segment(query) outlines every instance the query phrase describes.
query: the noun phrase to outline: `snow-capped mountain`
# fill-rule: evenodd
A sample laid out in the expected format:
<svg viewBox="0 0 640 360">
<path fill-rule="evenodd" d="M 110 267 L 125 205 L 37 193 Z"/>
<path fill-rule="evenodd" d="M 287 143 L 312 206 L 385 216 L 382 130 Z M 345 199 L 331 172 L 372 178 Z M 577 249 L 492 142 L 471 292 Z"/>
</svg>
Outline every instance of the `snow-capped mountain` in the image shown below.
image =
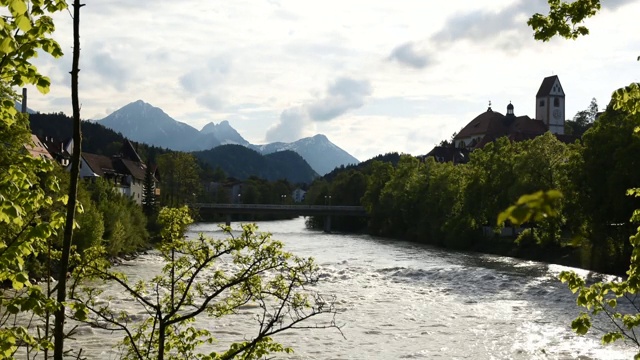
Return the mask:
<svg viewBox="0 0 640 360">
<path fill-rule="evenodd" d="M 312 137 L 304 138 L 291 143 L 285 143 L 279 142 L 256 146 L 255 149 L 263 154 L 267 154 L 279 151 L 288 150 L 294 151 L 301 155 L 317 173 L 323 175 L 331 171 L 340 165 L 359 164 L 358 160 L 339 147 L 334 144 L 324 135 L 319 134 Z"/>
<path fill-rule="evenodd" d="M 246 140 L 230 125 L 228 121 L 225 120 L 218 124 L 211 122 L 206 125 L 200 130 L 201 136 L 208 137 L 213 136 L 218 141 L 220 145 L 234 144 L 246 146 L 247 148 L 251 144 Z M 209 149 L 215 146 L 206 148 Z"/>
<path fill-rule="evenodd" d="M 221 145 L 234 144 L 241 145 L 255 150 L 264 155 L 285 150 L 291 150 L 297 153 L 319 174 L 324 175 L 340 165 L 358 164 L 358 160 L 328 140 L 326 136 L 322 135 L 306 138 L 290 143 L 279 142 L 262 145 L 252 145 L 246 140 L 226 121 L 216 124 L 212 122 L 207 124 L 199 131 L 187 124 L 177 121 L 166 114 L 163 110 L 142 101 L 138 100 L 123 107 L 97 122 L 120 133 L 132 140 L 170 149 L 184 151 L 197 151 L 211 149 Z"/>
</svg>

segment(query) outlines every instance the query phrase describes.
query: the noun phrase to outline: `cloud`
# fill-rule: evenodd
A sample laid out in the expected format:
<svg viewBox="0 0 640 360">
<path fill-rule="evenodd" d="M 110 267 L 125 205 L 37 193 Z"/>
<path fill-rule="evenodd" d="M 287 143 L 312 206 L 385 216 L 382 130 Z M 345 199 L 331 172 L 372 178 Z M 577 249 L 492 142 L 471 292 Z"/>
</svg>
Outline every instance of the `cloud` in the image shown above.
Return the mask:
<svg viewBox="0 0 640 360">
<path fill-rule="evenodd" d="M 484 42 L 489 42 L 501 38 L 505 33 L 512 32 L 517 32 L 524 41 L 524 37 L 532 37 L 523 18 L 531 15 L 536 12 L 540 12 L 544 10 L 546 2 L 539 0 L 522 0 L 496 11 L 482 9 L 458 14 L 448 19 L 443 28 L 432 36 L 431 40 L 437 44 L 446 45 L 456 41 L 465 40 Z"/>
<path fill-rule="evenodd" d="M 229 58 L 223 57 L 216 57 L 209 60 L 204 64 L 194 68 L 180 77 L 179 82 L 182 88 L 190 95 L 196 96 L 196 103 L 210 110 L 218 110 L 222 108 L 224 104 L 224 97 L 221 93 L 222 86 L 231 72 L 231 62 Z"/>
<path fill-rule="evenodd" d="M 417 69 L 422 69 L 428 66 L 431 62 L 430 57 L 424 52 L 416 49 L 416 45 L 412 42 L 407 42 L 407 43 L 400 45 L 393 49 L 388 59 L 397 61 L 401 64 Z"/>
<path fill-rule="evenodd" d="M 123 65 L 121 61 L 114 59 L 111 54 L 104 51 L 98 51 L 89 56 L 89 69 L 97 73 L 102 81 L 112 86 L 119 91 L 124 91 L 130 78 L 130 72 L 127 67 Z"/>
<path fill-rule="evenodd" d="M 314 126 L 314 122 L 326 122 L 342 115 L 350 110 L 357 109 L 364 105 L 365 99 L 372 94 L 372 88 L 369 80 L 358 80 L 346 77 L 340 77 L 328 86 L 326 93 L 323 97 L 304 104 L 299 106 L 289 108 L 283 111 L 280 116 L 279 122 L 267 130 L 266 140 L 270 142 L 277 141 L 294 141 L 311 134 L 310 128 Z"/>
<path fill-rule="evenodd" d="M 335 118 L 343 114 L 352 109 L 360 108 L 364 103 L 365 98 L 372 94 L 372 88 L 369 80 L 356 80 L 342 76 L 329 86 L 326 96 L 307 105 L 307 108 L 310 118 L 315 121 L 327 121 Z"/>
<path fill-rule="evenodd" d="M 212 93 L 206 92 L 208 93 L 204 93 L 196 98 L 196 103 L 210 110 L 217 110 L 221 109 L 224 103 L 223 99 L 219 96 Z"/>
<path fill-rule="evenodd" d="M 299 139 L 305 137 L 306 133 L 305 129 L 311 124 L 307 110 L 303 107 L 293 107 L 283 111 L 280 116 L 279 122 L 268 129 L 266 135 L 266 140 L 269 142 L 281 141 L 286 142 L 291 142 Z"/>
<path fill-rule="evenodd" d="M 215 86 L 219 86 L 227 77 L 231 70 L 231 63 L 230 59 L 222 57 L 219 57 L 208 60 L 204 65 L 197 67 L 186 73 L 179 78 L 180 85 L 189 93 L 193 94 L 208 90 Z"/>
</svg>

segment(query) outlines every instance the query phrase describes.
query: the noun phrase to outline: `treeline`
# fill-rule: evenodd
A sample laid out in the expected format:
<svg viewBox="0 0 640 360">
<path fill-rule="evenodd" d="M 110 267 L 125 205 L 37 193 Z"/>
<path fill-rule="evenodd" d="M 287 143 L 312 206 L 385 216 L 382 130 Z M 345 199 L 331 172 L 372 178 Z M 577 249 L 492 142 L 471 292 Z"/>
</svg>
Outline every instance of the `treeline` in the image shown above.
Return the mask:
<svg viewBox="0 0 640 360">
<path fill-rule="evenodd" d="M 640 182 L 640 157 L 640 139 L 632 130 L 640 124 L 640 115 L 633 116 L 608 108 L 585 133 L 581 142 L 566 145 L 549 133 L 531 140 L 512 143 L 504 137 L 472 153 L 467 164 L 438 163 L 432 158 L 423 159 L 402 155 L 396 167 L 389 162 L 374 161 L 365 167 L 347 170 L 335 176 L 332 181 L 321 180 L 314 183 L 307 194 L 308 202 L 318 204 L 330 202 L 336 205 L 364 205 L 371 216 L 367 221 L 350 218 L 332 220 L 332 229 L 347 231 L 362 230 L 375 235 L 404 239 L 458 249 L 484 251 L 536 259 L 565 262 L 604 272 L 621 273 L 627 269 L 630 255 L 629 237 L 635 230 L 629 220 L 634 209 L 640 206 L 640 199 L 626 196 L 627 190 Z M 498 214 L 514 203 L 521 195 L 558 188 L 564 195 L 558 206 L 560 216 L 525 225 L 524 229 L 518 229 L 517 239 L 502 236 L 496 222 Z M 314 218 L 308 225 L 320 228 L 323 218 Z"/>
</svg>

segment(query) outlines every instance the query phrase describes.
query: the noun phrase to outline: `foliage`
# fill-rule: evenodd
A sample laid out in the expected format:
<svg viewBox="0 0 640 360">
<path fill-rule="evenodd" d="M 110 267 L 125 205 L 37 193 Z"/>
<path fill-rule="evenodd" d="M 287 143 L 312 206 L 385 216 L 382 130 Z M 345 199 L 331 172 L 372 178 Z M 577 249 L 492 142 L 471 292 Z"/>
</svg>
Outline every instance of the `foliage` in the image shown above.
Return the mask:
<svg viewBox="0 0 640 360">
<path fill-rule="evenodd" d="M 145 169 L 145 176 L 143 182 L 143 190 L 142 205 L 144 213 L 149 217 L 154 216 L 157 210 L 156 185 L 156 180 L 153 173 L 151 164 L 147 162 Z"/>
<path fill-rule="evenodd" d="M 52 348 L 51 338 L 47 328 L 41 336 L 35 336 L 14 322 L 20 313 L 38 317 L 47 315 L 56 309 L 57 305 L 42 288 L 32 283 L 27 276 L 25 263 L 49 249 L 51 237 L 58 232 L 64 222 L 62 214 L 50 211 L 49 207 L 58 202 L 65 203 L 67 198 L 60 194 L 58 180 L 50 174 L 55 165 L 41 159 L 32 158 L 23 147 L 31 143 L 25 114 L 18 114 L 14 106 L 16 97 L 11 87 L 32 83 L 43 93 L 48 92 L 50 80 L 38 72 L 31 60 L 39 50 L 58 58 L 62 53 L 60 47 L 50 36 L 54 29 L 53 22 L 49 14 L 66 8 L 66 3 L 61 0 L 28 1 L 22 0 L 5 0 L 0 3 L 3 14 L 0 23 L 0 137 L 3 146 L 0 153 L 0 223 L 0 283 L 10 283 L 13 289 L 0 289 L 0 358 L 12 358 L 20 345 L 32 352 Z"/>
<path fill-rule="evenodd" d="M 252 176 L 256 176 L 267 180 L 274 181 L 280 179 L 286 179 L 291 182 L 295 183 L 300 182 L 308 183 L 318 176 L 317 174 L 300 155 L 292 151 L 281 151 L 266 155 L 262 155 L 256 151 L 240 145 L 233 145 L 229 144 L 216 147 L 212 149 L 193 153 L 199 160 L 213 168 L 220 168 L 230 177 L 243 180 Z"/>
<path fill-rule="evenodd" d="M 165 206 L 180 206 L 195 202 L 196 198 L 200 195 L 202 186 L 199 180 L 198 173 L 198 168 L 195 157 L 191 154 L 179 152 L 172 152 L 158 156 L 158 166 L 162 183 L 161 199 L 161 204 Z"/>
<path fill-rule="evenodd" d="M 103 241 L 106 252 L 109 256 L 116 256 L 137 251 L 147 246 L 149 237 L 146 227 L 146 218 L 140 206 L 128 197 L 116 192 L 107 180 L 97 179 L 95 182 L 87 184 L 92 200 L 96 205 L 97 210 L 101 213 L 104 227 Z"/>
<path fill-rule="evenodd" d="M 577 304 L 588 309 L 573 321 L 572 328 L 579 334 L 586 334 L 592 326 L 591 316 L 605 314 L 614 330 L 605 333 L 602 338 L 603 343 L 610 343 L 622 339 L 630 341 L 640 348 L 640 344 L 634 329 L 640 325 L 640 315 L 635 300 L 640 289 L 640 272 L 638 268 L 640 261 L 640 226 L 629 238 L 632 249 L 627 279 L 622 281 L 603 281 L 587 286 L 584 280 L 573 272 L 562 272 L 560 279 L 567 283 L 572 292 L 578 293 Z M 619 185 L 627 185 L 628 180 L 637 181 L 634 176 L 635 168 L 634 163 L 637 151 L 633 151 L 638 139 L 632 139 L 638 132 L 637 115 L 640 111 L 640 84 L 633 83 L 628 86 L 614 91 L 612 96 L 611 107 L 606 114 L 612 117 L 611 122 L 607 118 L 598 121 L 593 129 L 585 134 L 585 162 L 595 165 L 591 170 L 595 170 L 598 164 L 597 159 L 603 159 L 604 154 L 609 157 L 609 162 L 618 160 L 614 167 L 617 173 L 609 174 L 600 167 L 596 176 L 608 178 L 599 182 L 600 187 L 607 181 L 610 188 L 619 189 Z M 548 17 L 538 14 L 533 15 L 528 23 L 534 30 L 534 38 L 545 41 L 556 35 L 573 39 L 589 33 L 585 26 L 574 27 L 595 14 L 600 10 L 600 0 L 577 0 L 571 3 L 558 0 L 549 0 L 550 10 Z M 609 216 L 610 211 L 615 218 L 620 210 L 624 211 L 625 207 L 603 207 L 598 204 L 597 217 L 602 218 Z M 620 309 L 619 302 L 622 298 L 631 302 L 629 310 Z M 640 210 L 634 210 L 631 221 L 636 222 L 640 221 Z M 637 189 L 628 190 L 627 195 L 638 196 Z M 607 138 L 607 143 L 603 144 L 598 142 L 600 135 Z M 605 146 L 604 150 L 591 152 L 587 149 L 596 149 Z M 621 224 L 607 222 L 605 226 L 617 226 Z M 634 357 L 640 360 L 640 351 Z M 598 197 L 587 189 L 586 193 Z M 633 127 L 633 135 L 628 127 Z M 614 194 L 617 198 L 622 194 Z"/>
<path fill-rule="evenodd" d="M 149 282 L 142 281 L 132 284 L 124 275 L 108 269 L 108 263 L 97 266 L 95 262 L 87 262 L 75 269 L 76 273 L 89 274 L 118 284 L 143 308 L 141 312 L 149 315 L 137 324 L 128 323 L 128 314 L 98 299 L 102 292 L 95 286 L 74 285 L 75 308 L 81 309 L 81 319 L 98 327 L 122 332 L 125 337 L 122 343 L 126 359 L 178 359 L 191 358 L 214 359 L 258 359 L 275 352 L 292 352 L 289 348 L 274 342 L 272 336 L 289 329 L 336 327 L 333 318 L 336 310 L 331 299 L 310 292 L 306 289 L 317 281 L 317 267 L 312 259 L 299 258 L 283 250 L 283 244 L 274 240 L 266 233 L 258 233 L 256 225 L 243 225 L 240 235 L 233 235 L 230 228 L 221 226 L 227 239 L 209 239 L 202 236 L 194 240 L 186 240 L 184 234 L 191 221 L 188 208 L 163 208 L 159 214 L 159 222 L 163 225 L 162 240 L 159 251 L 166 264 L 161 273 Z M 257 305 L 258 332 L 224 349 L 208 353 L 201 353 L 200 346 L 215 344 L 213 330 L 195 327 L 193 323 L 198 316 L 220 317 L 236 313 L 239 308 L 251 304 Z M 322 315 L 329 315 L 326 325 L 305 325 L 305 321 Z M 89 310 L 87 318 L 83 309 Z M 222 266 L 230 262 L 233 266 Z"/>
<path fill-rule="evenodd" d="M 590 103 L 589 107 L 576 113 L 572 120 L 566 120 L 565 125 L 565 133 L 571 135 L 575 136 L 580 137 L 592 126 L 597 116 L 598 112 L 598 106 L 597 102 L 595 98 L 593 98 Z"/>
</svg>

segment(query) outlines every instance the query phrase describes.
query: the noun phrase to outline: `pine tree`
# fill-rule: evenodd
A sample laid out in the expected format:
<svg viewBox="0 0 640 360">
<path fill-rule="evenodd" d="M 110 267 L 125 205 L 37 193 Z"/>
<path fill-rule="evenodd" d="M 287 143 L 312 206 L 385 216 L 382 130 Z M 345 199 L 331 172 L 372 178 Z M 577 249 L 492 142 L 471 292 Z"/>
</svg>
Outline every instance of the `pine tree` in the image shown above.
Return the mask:
<svg viewBox="0 0 640 360">
<path fill-rule="evenodd" d="M 147 163 L 145 173 L 143 188 L 143 195 L 142 204 L 144 213 L 149 217 L 153 216 L 156 212 L 157 204 L 155 192 L 156 186 L 151 164 Z"/>
</svg>

